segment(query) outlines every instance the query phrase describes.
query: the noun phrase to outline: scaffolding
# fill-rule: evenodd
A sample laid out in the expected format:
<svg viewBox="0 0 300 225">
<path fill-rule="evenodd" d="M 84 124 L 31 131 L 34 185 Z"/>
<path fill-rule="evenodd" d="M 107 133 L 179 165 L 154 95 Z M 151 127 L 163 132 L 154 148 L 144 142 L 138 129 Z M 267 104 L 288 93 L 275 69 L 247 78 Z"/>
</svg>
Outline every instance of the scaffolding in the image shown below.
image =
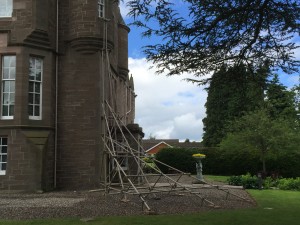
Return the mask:
<svg viewBox="0 0 300 225">
<path fill-rule="evenodd" d="M 140 153 L 142 152 L 133 148 L 132 148 L 128 141 L 128 135 L 141 150 L 142 148 L 139 142 L 127 127 L 122 120 L 109 104 L 106 100 L 103 105 L 104 108 L 108 109 L 109 114 L 104 115 L 107 132 L 106 136 L 102 139 L 105 144 L 105 150 L 109 163 L 109 169 L 106 177 L 105 192 L 107 194 L 121 194 L 123 202 L 127 200 L 129 195 L 137 195 L 140 199 L 142 203 L 142 209 L 149 212 L 153 210 L 147 202 L 147 198 L 150 196 L 154 197 L 159 193 L 167 193 L 165 194 L 176 193 L 181 194 L 186 193 L 194 196 L 200 199 L 202 207 L 205 203 L 210 207 L 218 208 L 219 206 L 212 201 L 205 198 L 201 193 L 201 189 L 206 188 L 212 188 L 225 193 L 227 199 L 229 195 L 236 197 L 238 199 L 245 201 L 249 201 L 248 199 L 230 192 L 230 189 L 218 185 L 214 185 L 201 181 L 202 184 L 196 184 L 201 182 L 197 177 L 179 170 L 155 159 L 155 158 L 152 159 L 155 164 L 152 168 L 155 173 L 145 173 L 144 169 L 147 165 L 144 159 L 145 155 Z M 181 183 L 181 179 L 183 176 L 187 176 L 194 180 L 195 185 L 189 185 Z M 175 173 L 168 174 L 164 174 L 157 165 L 163 165 Z M 164 183 L 160 182 L 164 179 Z"/>
<path fill-rule="evenodd" d="M 155 198 L 157 194 L 183 194 L 187 193 L 200 199 L 201 205 L 207 204 L 210 207 L 219 207 L 213 201 L 206 198 L 201 193 L 203 188 L 212 188 L 225 193 L 227 198 L 231 195 L 243 201 L 249 201 L 248 199 L 230 192 L 229 188 L 225 189 L 221 186 L 207 183 L 199 185 L 188 185 L 181 182 L 182 176 L 189 176 L 196 184 L 200 181 L 197 177 L 179 170 L 153 158 L 153 165 L 152 169 L 153 173 L 144 173 L 147 164 L 145 161 L 145 152 L 139 140 L 131 131 L 128 127 L 124 115 L 120 115 L 115 109 L 117 108 L 117 99 L 113 89 L 113 82 L 116 78 L 112 72 L 109 57 L 109 53 L 107 45 L 107 24 L 110 20 L 103 19 L 104 24 L 103 29 L 103 40 L 102 49 L 99 53 L 99 57 L 101 58 L 99 70 L 101 74 L 102 90 L 100 103 L 102 114 L 102 124 L 101 139 L 103 148 L 102 151 L 102 166 L 104 177 L 102 180 L 102 184 L 104 187 L 105 194 L 117 194 L 121 195 L 121 200 L 125 202 L 129 200 L 128 195 L 138 196 L 141 202 L 142 210 L 149 212 L 155 210 L 148 204 L 148 200 L 151 196 Z M 159 169 L 158 165 L 163 165 L 173 172 L 167 175 Z M 109 89 L 108 93 L 105 92 L 107 86 Z"/>
</svg>

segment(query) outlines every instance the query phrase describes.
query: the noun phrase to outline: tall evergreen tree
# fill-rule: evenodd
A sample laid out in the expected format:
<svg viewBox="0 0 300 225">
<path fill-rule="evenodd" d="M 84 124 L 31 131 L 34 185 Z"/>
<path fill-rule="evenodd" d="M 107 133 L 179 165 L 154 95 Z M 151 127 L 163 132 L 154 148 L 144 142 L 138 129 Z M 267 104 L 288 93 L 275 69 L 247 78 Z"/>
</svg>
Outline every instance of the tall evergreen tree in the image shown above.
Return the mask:
<svg viewBox="0 0 300 225">
<path fill-rule="evenodd" d="M 295 99 L 296 93 L 292 90 L 288 90 L 284 85 L 279 82 L 279 79 L 277 74 L 275 74 L 272 80 L 269 82 L 266 94 L 266 107 L 268 111 L 271 118 L 276 119 L 279 117 L 284 117 L 282 118 L 290 120 L 294 121 L 297 117 L 297 112 Z"/>
<path fill-rule="evenodd" d="M 299 81 L 298 85 L 295 85 L 292 90 L 295 94 L 294 100 L 296 111 L 296 121 L 298 129 L 300 129 L 300 78 L 299 76 Z"/>
<path fill-rule="evenodd" d="M 210 85 L 207 89 L 208 95 L 206 105 L 205 103 L 207 117 L 203 119 L 204 131 L 203 142 L 205 146 L 214 146 L 218 145 L 226 134 L 226 124 L 230 123 L 234 118 L 241 117 L 246 112 L 251 111 L 262 106 L 264 101 L 264 93 L 269 72 L 268 67 L 261 67 L 255 73 L 244 65 L 228 66 L 224 65 L 218 72 L 214 73 L 210 81 Z"/>
</svg>

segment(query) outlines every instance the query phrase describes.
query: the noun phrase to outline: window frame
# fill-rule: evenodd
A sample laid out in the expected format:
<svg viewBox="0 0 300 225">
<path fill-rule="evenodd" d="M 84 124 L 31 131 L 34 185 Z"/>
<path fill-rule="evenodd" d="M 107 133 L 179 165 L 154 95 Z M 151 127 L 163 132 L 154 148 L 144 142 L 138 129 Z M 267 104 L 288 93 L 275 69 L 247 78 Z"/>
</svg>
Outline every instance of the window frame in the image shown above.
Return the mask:
<svg viewBox="0 0 300 225">
<path fill-rule="evenodd" d="M 0 136 L 0 176 L 2 175 L 6 175 L 7 168 L 8 154 L 8 138 L 6 137 Z M 3 153 L 2 149 L 4 148 L 2 147 L 6 147 L 6 152 Z M 3 144 L 3 139 L 6 139 L 6 144 Z M 5 169 L 2 169 L 2 165 L 5 164 Z M 6 160 L 3 160 L 4 159 Z"/>
<path fill-rule="evenodd" d="M 0 12 L 0 19 L 3 18 L 8 18 L 12 17 L 13 9 L 13 0 L 3 0 L 5 1 L 5 5 L 1 7 L 5 8 L 4 12 L 6 12 L 5 14 L 1 15 L 1 9 Z"/>
<path fill-rule="evenodd" d="M 42 118 L 42 98 L 43 82 L 44 58 L 39 56 L 30 56 L 29 59 L 29 64 L 28 83 L 28 116 L 30 120 L 41 120 Z M 35 79 L 31 79 L 31 68 L 30 66 L 31 60 L 34 60 L 34 64 L 35 66 L 33 71 Z M 39 115 L 36 115 L 36 112 L 35 107 L 38 106 L 39 108 Z M 38 70 L 37 66 L 36 62 L 39 61 L 41 66 Z M 36 79 L 38 72 L 40 72 L 40 80 Z M 39 84 L 39 92 L 37 91 L 36 90 L 36 84 Z M 33 83 L 32 88 L 33 86 L 33 88 L 32 92 L 30 89 L 30 83 Z M 30 103 L 30 95 L 32 95 L 33 96 L 32 103 Z M 39 101 L 37 104 L 36 100 L 36 96 L 38 96 L 39 94 Z M 30 110 L 29 110 L 32 105 L 32 115 L 30 115 Z"/>
<path fill-rule="evenodd" d="M 2 85 L 1 90 L 1 119 L 5 120 L 9 120 L 14 119 L 15 105 L 15 99 L 16 87 L 15 89 L 16 81 L 16 62 L 17 60 L 16 55 L 3 55 L 1 61 L 1 85 Z M 9 67 L 5 67 L 4 65 L 5 63 L 4 62 L 6 57 L 14 57 L 15 64 L 14 67 L 9 66 Z M 6 104 L 4 104 L 4 95 L 7 94 L 9 99 L 13 93 L 14 95 L 13 101 Z M 8 68 L 9 72 L 9 78 L 4 78 L 4 70 L 6 69 Z M 9 108 L 7 109 L 8 115 L 4 115 L 4 106 L 6 106 Z M 11 71 L 11 69 L 14 69 L 15 73 L 13 78 L 10 77 Z M 5 83 L 8 83 L 9 89 L 8 91 L 5 91 L 5 87 L 6 87 Z M 13 81 L 14 90 L 12 93 L 11 88 L 11 86 L 10 85 Z M 13 111 L 11 116 L 10 113 L 11 113 L 10 106 L 13 106 Z"/>
<path fill-rule="evenodd" d="M 98 0 L 98 17 L 101 18 L 105 18 L 105 0 Z"/>
</svg>

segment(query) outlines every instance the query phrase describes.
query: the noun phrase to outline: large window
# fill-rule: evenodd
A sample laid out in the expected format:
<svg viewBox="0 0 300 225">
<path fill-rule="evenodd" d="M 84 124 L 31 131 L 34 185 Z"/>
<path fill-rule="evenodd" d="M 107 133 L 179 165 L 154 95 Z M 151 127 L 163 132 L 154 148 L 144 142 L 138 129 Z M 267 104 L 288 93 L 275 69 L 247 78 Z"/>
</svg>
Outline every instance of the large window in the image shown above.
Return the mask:
<svg viewBox="0 0 300 225">
<path fill-rule="evenodd" d="M 37 120 L 41 119 L 42 105 L 42 86 L 43 66 L 43 59 L 36 57 L 30 57 L 29 64 L 29 84 L 28 109 L 29 119 L 37 119 Z"/>
<path fill-rule="evenodd" d="M 13 6 L 13 0 L 0 0 L 0 18 L 3 17 L 10 17 L 12 16 Z"/>
<path fill-rule="evenodd" d="M 105 0 L 98 0 L 98 13 L 100 18 L 104 18 L 105 16 Z"/>
<path fill-rule="evenodd" d="M 0 175 L 4 175 L 6 174 L 7 162 L 7 138 L 5 137 L 0 137 Z"/>
<path fill-rule="evenodd" d="M 15 86 L 16 66 L 16 56 L 3 56 L 2 61 L 2 108 L 2 119 L 13 119 L 14 114 L 15 96 Z"/>
</svg>

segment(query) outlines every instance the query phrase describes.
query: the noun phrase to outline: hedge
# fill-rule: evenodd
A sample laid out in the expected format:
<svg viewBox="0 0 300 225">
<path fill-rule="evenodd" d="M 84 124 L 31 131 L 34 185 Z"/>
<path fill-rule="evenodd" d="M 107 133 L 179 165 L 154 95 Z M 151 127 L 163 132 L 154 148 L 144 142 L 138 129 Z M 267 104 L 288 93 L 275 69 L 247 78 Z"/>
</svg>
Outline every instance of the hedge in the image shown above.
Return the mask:
<svg viewBox="0 0 300 225">
<path fill-rule="evenodd" d="M 173 148 L 165 148 L 161 150 L 156 154 L 155 158 L 160 161 L 169 165 L 170 166 L 180 170 L 184 172 L 191 173 L 195 174 L 196 172 L 195 164 L 196 162 L 194 158 L 191 156 L 195 153 L 199 153 L 197 152 L 199 151 L 191 149 Z M 162 172 L 167 173 L 171 172 L 168 167 L 167 167 L 162 164 L 157 164 L 158 168 L 159 167 Z"/>
<path fill-rule="evenodd" d="M 169 165 L 185 172 L 196 173 L 195 165 L 195 161 L 191 155 L 195 153 L 201 153 L 206 155 L 206 158 L 202 160 L 203 166 L 203 174 L 220 175 L 240 175 L 248 173 L 254 175 L 262 171 L 262 164 L 259 155 L 252 152 L 243 151 L 235 152 L 226 152 L 222 151 L 218 148 L 189 149 L 175 148 L 165 148 L 156 154 L 156 159 L 157 159 Z M 266 163 L 268 172 L 266 175 L 271 175 L 275 174 L 284 177 L 300 177 L 300 152 L 282 152 L 281 154 L 276 156 L 270 156 L 266 159 Z M 168 172 L 164 166 L 158 165 L 163 172 Z"/>
</svg>

